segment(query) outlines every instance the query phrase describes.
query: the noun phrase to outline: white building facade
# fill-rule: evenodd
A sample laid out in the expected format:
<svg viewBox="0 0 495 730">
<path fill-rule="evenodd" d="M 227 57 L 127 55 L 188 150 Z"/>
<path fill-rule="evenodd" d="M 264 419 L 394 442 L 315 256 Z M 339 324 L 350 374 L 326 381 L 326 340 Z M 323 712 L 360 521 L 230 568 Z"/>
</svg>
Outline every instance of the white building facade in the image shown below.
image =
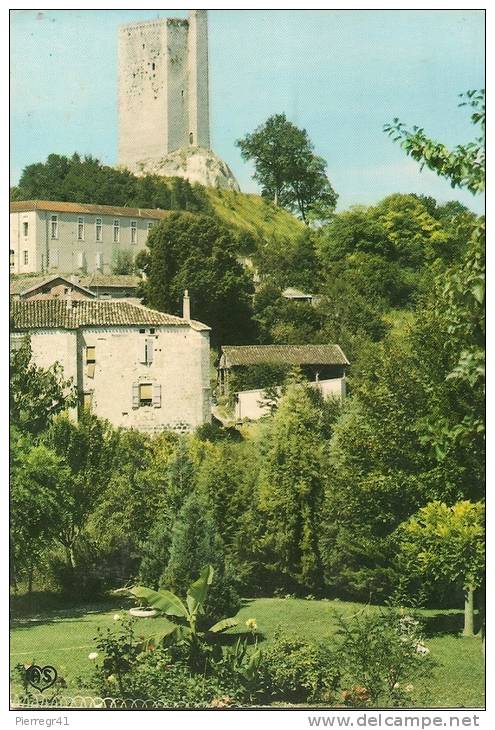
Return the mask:
<svg viewBox="0 0 495 730">
<path fill-rule="evenodd" d="M 189 432 L 211 419 L 209 360 L 209 327 L 201 323 L 177 317 L 126 302 L 54 300 L 16 300 L 11 304 L 12 336 L 17 341 L 29 334 L 34 361 L 41 367 L 48 367 L 58 361 L 62 365 L 65 377 L 73 379 L 79 394 L 79 409 L 88 408 L 99 417 L 108 419 L 113 425 L 150 432 L 172 429 L 178 432 Z"/>
<path fill-rule="evenodd" d="M 155 223 L 170 215 L 169 211 L 50 201 L 14 201 L 10 206 L 10 271 L 14 274 L 45 273 L 77 273 L 81 274 L 97 272 L 111 274 L 112 264 L 119 252 L 128 251 L 134 260 L 136 254 L 145 247 L 149 232 Z"/>
</svg>

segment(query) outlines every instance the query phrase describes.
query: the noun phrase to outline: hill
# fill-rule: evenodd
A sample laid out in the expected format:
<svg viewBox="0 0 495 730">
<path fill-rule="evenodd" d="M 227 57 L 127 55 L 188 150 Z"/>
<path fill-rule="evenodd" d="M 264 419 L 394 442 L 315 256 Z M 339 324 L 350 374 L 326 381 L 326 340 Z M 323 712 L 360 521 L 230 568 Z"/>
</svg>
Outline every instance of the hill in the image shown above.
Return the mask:
<svg viewBox="0 0 495 730">
<path fill-rule="evenodd" d="M 230 190 L 224 190 L 209 188 L 203 188 L 215 212 L 223 222 L 229 225 L 248 232 L 258 238 L 271 239 L 269 238 L 282 239 L 292 238 L 305 230 L 306 226 L 290 213 L 256 194 L 248 194 Z"/>
</svg>

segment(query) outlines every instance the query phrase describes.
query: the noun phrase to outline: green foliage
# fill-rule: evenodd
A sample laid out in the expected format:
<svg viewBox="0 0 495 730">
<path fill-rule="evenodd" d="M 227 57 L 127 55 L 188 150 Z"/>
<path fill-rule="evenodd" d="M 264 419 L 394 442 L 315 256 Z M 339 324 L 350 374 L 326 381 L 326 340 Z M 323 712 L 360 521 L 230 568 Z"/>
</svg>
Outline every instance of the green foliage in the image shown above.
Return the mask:
<svg viewBox="0 0 495 730">
<path fill-rule="evenodd" d="M 399 527 L 397 532 L 404 564 L 409 575 L 419 575 L 437 581 L 459 582 L 466 591 L 480 586 L 483 577 L 485 556 L 484 543 L 484 502 L 473 503 L 466 499 L 450 506 L 438 501 L 430 502 Z"/>
<path fill-rule="evenodd" d="M 334 703 L 336 699 L 336 691 L 339 684 L 342 658 L 326 644 L 277 631 L 272 642 L 266 648 L 262 648 L 257 673 L 258 694 L 261 702 L 318 703 Z"/>
<path fill-rule="evenodd" d="M 200 672 L 195 672 L 173 647 L 156 647 L 152 644 L 143 645 L 143 636 L 136 636 L 136 622 L 132 619 L 124 619 L 105 632 L 98 630 L 96 641 L 97 654 L 94 680 L 97 691 L 104 697 L 115 696 L 131 700 L 137 698 L 158 703 L 167 708 L 186 708 L 215 706 L 214 701 L 232 695 L 234 690 L 232 678 L 220 678 L 204 671 L 209 665 L 209 653 L 205 652 L 204 657 L 206 661 Z M 235 698 L 230 697 L 230 705 Z"/>
<path fill-rule="evenodd" d="M 40 434 L 55 415 L 72 407 L 77 404 L 77 397 L 76 388 L 72 381 L 64 379 L 62 366 L 58 362 L 48 368 L 41 368 L 32 361 L 32 351 L 30 341 L 27 337 L 19 347 L 13 347 L 10 356 L 10 423 L 22 431 L 27 431 L 33 434 Z"/>
<path fill-rule="evenodd" d="M 444 144 L 436 142 L 428 138 L 423 129 L 416 126 L 410 132 L 396 117 L 391 124 L 384 125 L 384 130 L 396 141 L 400 142 L 402 148 L 414 159 L 421 163 L 421 169 L 425 166 L 451 182 L 452 187 L 466 188 L 473 193 L 482 192 L 485 188 L 485 159 L 484 142 L 485 120 L 485 90 L 471 90 L 460 95 L 463 100 L 459 106 L 469 106 L 474 110 L 470 117 L 473 124 L 481 126 L 482 135 L 467 145 L 458 145 L 452 152 Z"/>
<path fill-rule="evenodd" d="M 115 453 L 114 466 L 109 480 L 94 506 L 88 525 L 88 530 L 93 541 L 97 542 L 104 571 L 110 584 L 121 584 L 136 574 L 141 559 L 157 546 L 146 544 L 150 538 L 150 532 L 156 524 L 161 522 L 169 526 L 165 540 L 169 545 L 171 528 L 176 514 L 183 500 L 182 488 L 188 487 L 178 479 L 171 481 L 170 466 L 176 456 L 177 437 L 174 433 L 165 431 L 153 437 L 133 430 L 119 432 Z M 156 581 L 162 572 L 164 563 L 161 563 Z"/>
<path fill-rule="evenodd" d="M 121 250 L 115 249 L 112 255 L 111 268 L 112 274 L 119 275 L 131 275 L 136 273 L 136 269 L 134 261 L 133 252 L 128 249 Z"/>
<path fill-rule="evenodd" d="M 66 485 L 70 477 L 69 468 L 55 452 L 42 444 L 35 444 L 30 436 L 12 427 L 11 435 L 10 510 L 10 532 L 12 544 L 12 580 L 15 585 L 21 577 L 26 577 L 28 581 L 28 589 L 31 590 L 34 570 L 44 550 L 54 545 L 58 536 L 60 525 L 64 520 L 66 510 L 70 510 L 71 506 L 70 496 L 66 493 Z"/>
<path fill-rule="evenodd" d="M 263 516 L 264 528 L 261 546 L 265 556 L 264 567 L 271 578 L 273 588 L 281 584 L 287 587 L 295 583 L 314 590 L 321 584 L 321 565 L 318 542 L 318 522 L 323 499 L 324 443 L 331 431 L 331 426 L 322 407 L 314 401 L 315 396 L 306 385 L 295 384 L 288 387 L 286 394 L 280 401 L 268 433 L 267 447 L 262 464 L 259 483 L 259 508 Z"/>
<path fill-rule="evenodd" d="M 116 433 L 108 423 L 84 412 L 76 423 L 66 417 L 60 417 L 54 421 L 44 437 L 46 444 L 61 458 L 68 468 L 64 485 L 66 500 L 66 508 L 58 526 L 57 539 L 65 552 L 65 562 L 67 569 L 65 588 L 69 591 L 79 589 L 79 581 L 75 572 L 77 565 L 77 544 L 81 539 L 99 496 L 103 492 L 110 479 L 115 455 L 117 440 Z"/>
<path fill-rule="evenodd" d="M 142 287 L 146 304 L 161 310 L 182 315 L 181 307 L 184 290 L 188 289 L 192 300 L 192 315 L 212 327 L 212 340 L 213 344 L 238 343 L 249 340 L 253 330 L 251 319 L 251 303 L 252 283 L 250 278 L 236 259 L 237 242 L 234 236 L 213 217 L 175 213 L 154 227 L 147 240 L 149 251 L 144 267 L 148 278 Z"/>
<path fill-rule="evenodd" d="M 304 222 L 308 222 L 312 219 L 323 220 L 330 218 L 336 205 L 337 197 L 326 175 L 326 162 L 314 154 L 314 149 L 306 131 L 299 129 L 286 119 L 285 114 L 277 114 L 272 116 L 252 133 L 237 141 L 242 157 L 246 160 L 254 160 L 255 168 L 254 178 L 262 187 L 262 195 L 273 199 L 276 204 L 298 212 Z"/>
<path fill-rule="evenodd" d="M 147 648 L 154 647 L 162 644 L 166 646 L 177 646 L 185 648 L 188 662 L 191 669 L 196 670 L 200 669 L 208 650 L 206 643 L 211 637 L 221 633 L 237 625 L 236 619 L 232 618 L 223 619 L 210 626 L 212 612 L 207 603 L 214 574 L 213 566 L 209 565 L 203 568 L 198 578 L 188 585 L 185 602 L 171 591 L 162 589 L 155 591 L 143 586 L 136 586 L 125 591 L 146 605 L 173 620 L 158 635 L 150 636 L 143 640 L 142 647 Z M 201 630 L 205 623 L 209 627 L 206 632 Z M 205 617 L 201 625 L 200 617 Z"/>
<path fill-rule="evenodd" d="M 18 186 L 13 190 L 13 200 L 29 200 L 38 199 L 144 208 L 160 208 L 164 210 L 173 210 L 208 211 L 210 207 L 205 193 L 201 186 L 192 186 L 187 180 L 149 175 L 138 177 L 126 170 L 105 166 L 95 158 L 74 153 L 70 158 L 62 155 L 50 154 L 45 162 L 28 165 L 22 172 Z"/>
<path fill-rule="evenodd" d="M 158 517 L 152 527 L 141 551 L 141 561 L 139 571 L 139 578 L 142 583 L 151 587 L 156 590 L 158 587 L 163 570 L 163 566 L 168 563 L 171 540 L 171 534 L 174 518 L 172 514 L 167 510 Z"/>
<path fill-rule="evenodd" d="M 187 587 L 205 564 L 211 563 L 215 569 L 217 578 L 209 594 L 205 611 L 206 619 L 212 623 L 225 614 L 235 613 L 239 607 L 239 599 L 233 578 L 226 565 L 223 543 L 212 515 L 204 498 L 194 491 L 186 500 L 174 522 L 168 562 L 160 579 L 160 585 L 168 587 L 182 595 L 186 592 Z"/>
<path fill-rule="evenodd" d="M 339 626 L 338 634 L 341 638 L 338 649 L 343 687 L 342 698 L 347 705 L 366 707 L 387 706 L 402 707 L 407 706 L 410 692 L 414 689 L 411 681 L 421 677 L 428 677 L 432 670 L 432 663 L 428 655 L 430 650 L 425 646 L 419 623 L 414 617 L 395 610 L 389 610 L 376 614 L 365 610 L 351 620 L 344 619 L 340 614 L 336 614 Z"/>
</svg>

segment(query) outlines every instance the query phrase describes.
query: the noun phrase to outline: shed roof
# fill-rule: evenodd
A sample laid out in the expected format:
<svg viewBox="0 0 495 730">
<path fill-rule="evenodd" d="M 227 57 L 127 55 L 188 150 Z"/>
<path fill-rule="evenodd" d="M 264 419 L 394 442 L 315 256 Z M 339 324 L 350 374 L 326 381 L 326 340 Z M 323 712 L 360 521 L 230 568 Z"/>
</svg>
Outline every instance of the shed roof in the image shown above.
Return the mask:
<svg viewBox="0 0 495 730">
<path fill-rule="evenodd" d="M 346 365 L 350 364 L 339 345 L 332 344 L 326 345 L 261 345 L 239 346 L 222 346 L 222 355 L 220 367 L 225 368 L 266 364 L 277 365 Z"/>
<path fill-rule="evenodd" d="M 56 329 L 75 329 L 87 326 L 91 327 L 155 325 L 184 326 L 189 326 L 197 330 L 210 330 L 208 326 L 194 320 L 189 321 L 182 318 L 121 300 L 114 301 L 88 300 L 73 302 L 70 308 L 66 300 L 13 300 L 11 305 L 12 330 Z"/>
<path fill-rule="evenodd" d="M 282 291 L 282 297 L 289 299 L 312 299 L 313 295 L 304 292 L 300 290 L 293 287 L 288 287 Z"/>
<path fill-rule="evenodd" d="M 97 215 L 115 215 L 136 218 L 148 218 L 161 219 L 171 215 L 171 211 L 157 209 L 135 208 L 120 206 L 101 205 L 89 203 L 81 203 L 66 201 L 30 200 L 26 201 L 14 201 L 10 203 L 10 212 L 26 212 L 37 210 L 50 212 L 90 214 Z"/>
</svg>

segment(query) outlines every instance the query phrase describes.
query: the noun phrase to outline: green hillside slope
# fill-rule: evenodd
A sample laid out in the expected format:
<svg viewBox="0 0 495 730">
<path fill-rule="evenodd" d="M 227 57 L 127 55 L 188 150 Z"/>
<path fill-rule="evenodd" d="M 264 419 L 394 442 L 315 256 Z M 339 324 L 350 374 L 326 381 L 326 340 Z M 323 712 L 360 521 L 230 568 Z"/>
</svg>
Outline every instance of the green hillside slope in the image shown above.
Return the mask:
<svg viewBox="0 0 495 730">
<path fill-rule="evenodd" d="M 247 194 L 234 191 L 209 188 L 204 188 L 209 200 L 218 216 L 227 224 L 249 232 L 257 237 L 282 239 L 296 236 L 305 230 L 305 225 L 287 211 L 277 207 L 272 203 L 254 194 Z"/>
</svg>

